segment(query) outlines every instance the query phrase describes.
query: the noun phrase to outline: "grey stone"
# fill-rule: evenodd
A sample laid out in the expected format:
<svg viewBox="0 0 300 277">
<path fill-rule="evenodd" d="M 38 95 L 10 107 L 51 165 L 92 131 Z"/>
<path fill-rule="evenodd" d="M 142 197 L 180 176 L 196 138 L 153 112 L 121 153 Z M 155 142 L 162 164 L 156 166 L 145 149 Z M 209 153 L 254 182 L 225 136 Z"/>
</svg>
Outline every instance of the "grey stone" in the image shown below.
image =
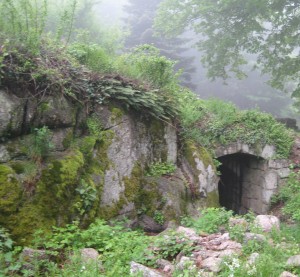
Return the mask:
<svg viewBox="0 0 300 277">
<path fill-rule="evenodd" d="M 3 136 L 18 135 L 21 133 L 25 103 L 25 101 L 15 96 L 13 93 L 2 90 L 0 90 L 0 138 Z"/>
<path fill-rule="evenodd" d="M 236 226 L 237 225 L 241 225 L 245 227 L 245 229 L 248 225 L 248 222 L 243 218 L 237 218 L 231 217 L 233 218 L 230 218 L 228 223 L 230 227 Z"/>
<path fill-rule="evenodd" d="M 141 273 L 143 277 L 162 277 L 165 276 L 161 274 L 155 270 L 149 268 L 145 266 L 140 264 L 133 261 L 132 261 L 130 265 L 130 273 L 132 274 L 136 274 Z"/>
<path fill-rule="evenodd" d="M 266 238 L 265 236 L 260 234 L 252 233 L 247 232 L 246 234 L 245 232 L 244 239 L 244 243 L 248 243 L 250 241 L 254 240 L 260 242 L 266 242 Z"/>
<path fill-rule="evenodd" d="M 139 225 L 147 232 L 153 232 L 158 233 L 162 231 L 163 230 L 163 226 L 159 224 L 152 218 L 146 215 L 142 215 L 139 219 Z"/>
<path fill-rule="evenodd" d="M 49 255 L 47 254 L 45 250 L 39 250 L 26 247 L 25 247 L 20 255 L 20 258 L 23 260 L 28 262 L 36 260 L 45 260 L 49 259 Z"/>
<path fill-rule="evenodd" d="M 209 257 L 209 258 L 203 260 L 201 264 L 202 268 L 208 269 L 210 271 L 218 273 L 221 269 L 221 265 L 222 259 L 220 258 Z"/>
<path fill-rule="evenodd" d="M 248 266 L 254 265 L 259 257 L 260 255 L 261 254 L 254 252 L 256 253 L 252 253 L 249 257 L 247 263 Z"/>
<path fill-rule="evenodd" d="M 275 146 L 271 145 L 265 145 L 262 151 L 261 156 L 261 157 L 265 159 L 269 159 L 275 156 L 276 153 L 275 148 L 276 150 Z"/>
<path fill-rule="evenodd" d="M 191 258 L 184 256 L 182 256 L 176 266 L 176 269 L 182 271 L 186 269 L 187 269 L 194 264 L 193 260 Z"/>
<path fill-rule="evenodd" d="M 294 255 L 296 256 L 292 256 L 288 259 L 287 263 L 287 266 L 298 267 L 300 267 L 300 255 Z"/>
<path fill-rule="evenodd" d="M 285 271 L 284 272 L 283 271 L 279 277 L 298 277 L 298 275 L 295 275 L 289 272 Z"/>
<path fill-rule="evenodd" d="M 158 267 L 159 268 L 163 270 L 164 272 L 169 273 L 173 272 L 175 270 L 175 266 L 170 262 L 166 260 L 162 259 L 158 259 L 156 262 L 156 263 Z"/>
<path fill-rule="evenodd" d="M 81 249 L 80 251 L 82 259 L 84 262 L 95 261 L 97 261 L 99 257 L 99 255 L 98 251 L 92 248 L 83 248 L 85 249 Z"/>
<path fill-rule="evenodd" d="M 270 232 L 273 228 L 279 230 L 280 228 L 280 223 L 279 219 L 275 216 L 269 215 L 258 215 L 255 220 L 255 223 L 265 232 Z"/>
<path fill-rule="evenodd" d="M 197 234 L 195 230 L 190 228 L 182 227 L 184 226 L 179 226 L 176 231 L 179 233 L 180 233 L 184 234 L 187 238 L 193 241 L 198 241 L 200 238 Z"/>
<path fill-rule="evenodd" d="M 28 270 L 34 270 L 36 262 L 37 261 L 48 261 L 50 257 L 49 256 L 46 252 L 45 250 L 39 250 L 26 247 L 25 247 L 21 253 L 19 257 L 20 262 L 22 263 L 22 268 Z"/>
<path fill-rule="evenodd" d="M 8 162 L 11 158 L 9 154 L 9 153 L 4 145 L 0 145 L 0 163 Z"/>
</svg>

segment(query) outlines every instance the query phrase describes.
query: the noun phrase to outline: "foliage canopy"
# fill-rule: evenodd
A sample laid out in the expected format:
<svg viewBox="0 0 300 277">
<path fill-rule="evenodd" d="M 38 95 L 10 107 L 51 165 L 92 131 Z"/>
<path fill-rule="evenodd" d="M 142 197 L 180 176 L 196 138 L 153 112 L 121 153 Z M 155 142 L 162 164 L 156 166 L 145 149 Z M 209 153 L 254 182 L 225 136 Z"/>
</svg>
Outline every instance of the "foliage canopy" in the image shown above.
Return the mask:
<svg viewBox="0 0 300 277">
<path fill-rule="evenodd" d="M 246 52 L 257 59 L 254 68 L 258 67 L 263 72 L 271 75 L 270 85 L 283 91 L 287 90 L 289 84 L 294 92 L 293 96 L 300 96 L 300 57 L 299 53 L 300 39 L 300 2 L 296 0 L 277 0 L 263 1 L 255 0 L 251 1 L 237 0 L 164 0 L 160 6 L 155 23 L 158 31 L 168 36 L 178 35 L 188 28 L 192 29 L 198 36 L 197 46 L 203 53 L 202 63 L 208 68 L 208 75 L 211 79 L 220 78 L 225 79 L 233 75 L 239 78 L 245 77 Z"/>
</svg>

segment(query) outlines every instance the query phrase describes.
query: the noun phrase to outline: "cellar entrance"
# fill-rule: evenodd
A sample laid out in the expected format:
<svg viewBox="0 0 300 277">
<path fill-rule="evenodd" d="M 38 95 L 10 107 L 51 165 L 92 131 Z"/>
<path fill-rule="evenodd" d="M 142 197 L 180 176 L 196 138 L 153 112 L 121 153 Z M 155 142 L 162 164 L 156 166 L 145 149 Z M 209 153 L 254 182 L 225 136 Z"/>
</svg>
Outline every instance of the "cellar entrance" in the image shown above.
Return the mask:
<svg viewBox="0 0 300 277">
<path fill-rule="evenodd" d="M 220 175 L 220 180 L 218 185 L 220 205 L 228 209 L 232 210 L 237 214 L 243 214 L 251 210 L 255 212 L 259 212 L 262 203 L 262 188 L 264 181 L 265 169 L 266 161 L 263 159 L 253 155 L 242 153 L 236 153 L 219 157 L 218 160 L 223 164 L 219 167 Z"/>
</svg>

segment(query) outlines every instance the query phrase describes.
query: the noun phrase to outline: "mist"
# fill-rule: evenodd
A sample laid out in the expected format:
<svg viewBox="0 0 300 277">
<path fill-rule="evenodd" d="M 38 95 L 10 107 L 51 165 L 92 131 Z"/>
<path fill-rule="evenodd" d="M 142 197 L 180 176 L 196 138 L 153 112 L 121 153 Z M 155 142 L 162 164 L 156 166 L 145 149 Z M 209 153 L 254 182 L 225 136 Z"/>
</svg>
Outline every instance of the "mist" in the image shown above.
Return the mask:
<svg viewBox="0 0 300 277">
<path fill-rule="evenodd" d="M 184 38 L 187 44 L 181 46 L 187 49 L 178 55 L 184 58 L 193 58 L 191 62 L 182 67 L 184 76 L 191 66 L 195 69 L 189 75 L 188 82 L 183 80 L 183 84 L 192 88 L 200 97 L 205 99 L 213 97 L 232 102 L 242 109 L 258 108 L 263 111 L 271 113 L 277 117 L 288 117 L 296 119 L 299 123 L 300 118 L 293 106 L 294 101 L 289 95 L 275 89 L 267 84 L 268 76 L 262 76 L 258 71 L 251 71 L 247 73 L 248 77 L 242 80 L 238 80 L 233 78 L 226 81 L 226 85 L 222 80 L 211 81 L 206 77 L 207 71 L 200 63 L 201 53 L 191 45 L 190 41 L 194 38 L 191 32 L 186 32 Z M 124 10 L 126 5 L 130 2 L 134 3 L 138 1 L 118 0 L 108 0 L 97 6 L 97 11 L 105 24 L 115 24 L 121 26 L 127 26 L 131 31 L 135 30 L 139 21 L 130 21 L 131 14 Z M 146 13 L 149 17 L 146 1 L 144 1 L 145 5 L 144 15 L 138 9 L 136 16 L 143 17 Z M 129 40 L 137 34 L 131 33 L 128 38 L 127 42 L 131 47 L 136 46 Z M 147 43 L 151 43 L 151 40 L 141 39 L 140 42 Z M 153 44 L 159 48 L 159 44 Z M 164 49 L 161 49 L 164 55 Z M 145 30 L 144 36 L 147 30 Z"/>
</svg>

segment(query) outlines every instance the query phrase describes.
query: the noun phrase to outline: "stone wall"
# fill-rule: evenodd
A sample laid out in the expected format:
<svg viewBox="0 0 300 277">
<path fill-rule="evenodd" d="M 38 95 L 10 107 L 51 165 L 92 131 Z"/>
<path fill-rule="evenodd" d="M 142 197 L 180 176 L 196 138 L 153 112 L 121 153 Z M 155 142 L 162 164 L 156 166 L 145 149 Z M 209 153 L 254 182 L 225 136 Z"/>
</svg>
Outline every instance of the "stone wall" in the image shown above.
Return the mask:
<svg viewBox="0 0 300 277">
<path fill-rule="evenodd" d="M 231 177 L 221 177 L 221 182 L 219 185 L 219 191 L 221 190 L 225 197 L 224 201 L 231 200 L 230 207 L 238 213 L 244 214 L 250 210 L 258 214 L 263 214 L 267 212 L 270 206 L 271 197 L 277 192 L 278 188 L 285 180 L 290 173 L 288 160 L 282 160 L 272 159 L 275 154 L 275 150 L 273 146 L 267 145 L 261 149 L 257 148 L 253 148 L 244 144 L 238 143 L 230 145 L 228 148 L 222 147 L 217 150 L 219 160 L 223 163 L 221 171 L 224 175 L 229 174 L 225 172 L 232 172 Z"/>
</svg>

